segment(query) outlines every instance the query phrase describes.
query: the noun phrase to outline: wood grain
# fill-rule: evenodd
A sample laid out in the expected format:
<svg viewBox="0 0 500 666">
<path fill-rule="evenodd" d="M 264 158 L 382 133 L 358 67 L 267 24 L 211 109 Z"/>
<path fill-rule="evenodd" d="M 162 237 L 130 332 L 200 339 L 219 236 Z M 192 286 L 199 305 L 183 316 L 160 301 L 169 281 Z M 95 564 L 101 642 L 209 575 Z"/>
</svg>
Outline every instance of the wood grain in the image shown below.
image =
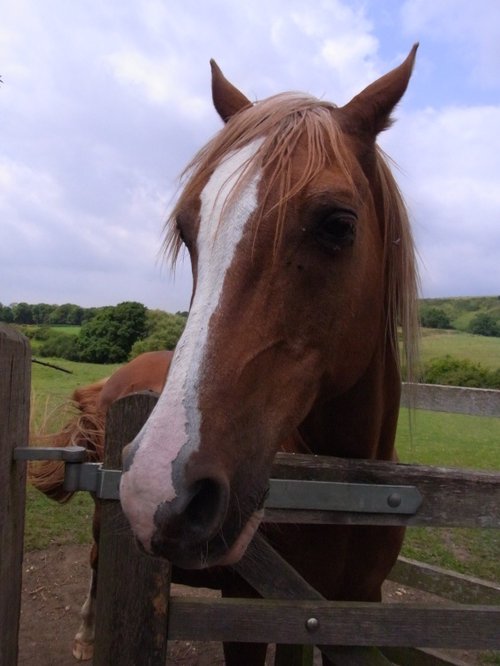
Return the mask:
<svg viewBox="0 0 500 666">
<path fill-rule="evenodd" d="M 21 596 L 26 474 L 26 463 L 12 460 L 15 446 L 28 446 L 30 395 L 31 355 L 28 341 L 13 328 L 0 324 L 0 665 L 5 666 L 17 666 L 19 620 Z"/>
<path fill-rule="evenodd" d="M 102 501 L 101 534 L 99 549 L 99 572 L 97 596 L 95 657 L 93 662 L 94 666 L 164 666 L 166 660 L 169 598 L 171 570 L 169 562 L 144 556 L 139 552 L 119 503 L 114 501 Z M 108 413 L 104 467 L 111 469 L 121 468 L 121 455 L 123 446 L 132 440 L 144 423 L 156 400 L 148 394 L 138 394 L 130 398 L 125 398 L 114 404 Z"/>
</svg>

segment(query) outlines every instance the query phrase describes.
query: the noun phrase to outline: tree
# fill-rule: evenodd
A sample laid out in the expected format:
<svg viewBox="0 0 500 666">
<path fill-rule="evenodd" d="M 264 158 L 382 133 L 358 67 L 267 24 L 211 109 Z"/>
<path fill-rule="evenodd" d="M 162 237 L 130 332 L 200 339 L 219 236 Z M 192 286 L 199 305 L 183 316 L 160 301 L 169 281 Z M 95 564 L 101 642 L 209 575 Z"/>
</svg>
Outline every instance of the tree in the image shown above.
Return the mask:
<svg viewBox="0 0 500 666">
<path fill-rule="evenodd" d="M 82 361 L 101 363 L 108 363 L 121 362 L 126 360 L 134 343 L 146 334 L 146 307 L 138 302 L 125 302 L 113 307 L 106 307 L 99 310 L 94 318 L 83 324 L 78 337 L 78 344 L 79 354 Z"/>
<path fill-rule="evenodd" d="M 50 323 L 56 325 L 60 324 L 71 325 L 81 325 L 84 311 L 83 308 L 77 305 L 68 303 L 58 306 L 56 306 L 50 316 Z"/>
<path fill-rule="evenodd" d="M 95 307 L 91 307 L 89 308 L 84 308 L 83 311 L 81 324 L 85 323 L 95 317 L 99 310 L 100 309 Z"/>
<path fill-rule="evenodd" d="M 14 304 L 13 309 L 14 323 L 19 324 L 32 324 L 34 323 L 32 311 L 32 306 L 24 302 Z"/>
<path fill-rule="evenodd" d="M 442 329 L 452 328 L 451 322 L 449 317 L 443 309 L 429 306 L 423 306 L 420 313 L 421 325 L 424 327 Z"/>
<path fill-rule="evenodd" d="M 186 317 L 182 314 L 175 313 L 175 315 L 158 310 L 148 311 L 147 318 L 147 337 L 136 342 L 133 346 L 130 355 L 131 359 L 142 353 L 148 351 L 171 350 L 175 347 L 184 329 L 186 322 Z"/>
<path fill-rule="evenodd" d="M 487 313 L 478 313 L 471 321 L 469 327 L 469 332 L 479 335 L 500 337 L 500 326 L 493 316 Z"/>
<path fill-rule="evenodd" d="M 13 313 L 11 307 L 7 306 L 3 306 L 0 302 L 0 321 L 2 322 L 9 323 L 13 323 L 14 319 Z"/>
<path fill-rule="evenodd" d="M 49 324 L 51 315 L 53 311 L 57 309 L 58 306 L 54 305 L 50 305 L 45 303 L 39 303 L 31 306 L 32 311 L 34 323 L 39 324 Z"/>
<path fill-rule="evenodd" d="M 43 342 L 40 346 L 38 354 L 43 357 L 57 357 L 75 361 L 80 361 L 80 355 L 78 347 L 78 340 L 76 335 L 57 332 L 47 329 L 48 334 Z"/>
</svg>

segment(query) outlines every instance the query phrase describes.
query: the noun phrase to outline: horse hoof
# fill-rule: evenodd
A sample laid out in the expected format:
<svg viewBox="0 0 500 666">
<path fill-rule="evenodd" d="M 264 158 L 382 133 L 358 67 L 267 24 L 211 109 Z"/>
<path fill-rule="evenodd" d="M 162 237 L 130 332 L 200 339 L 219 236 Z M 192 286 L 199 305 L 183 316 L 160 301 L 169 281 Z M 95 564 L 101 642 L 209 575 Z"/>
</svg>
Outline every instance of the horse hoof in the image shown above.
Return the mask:
<svg viewBox="0 0 500 666">
<path fill-rule="evenodd" d="M 93 643 L 88 643 L 83 641 L 75 640 L 73 646 L 72 652 L 75 659 L 82 661 L 84 661 L 92 659 L 93 655 L 94 648 Z"/>
</svg>

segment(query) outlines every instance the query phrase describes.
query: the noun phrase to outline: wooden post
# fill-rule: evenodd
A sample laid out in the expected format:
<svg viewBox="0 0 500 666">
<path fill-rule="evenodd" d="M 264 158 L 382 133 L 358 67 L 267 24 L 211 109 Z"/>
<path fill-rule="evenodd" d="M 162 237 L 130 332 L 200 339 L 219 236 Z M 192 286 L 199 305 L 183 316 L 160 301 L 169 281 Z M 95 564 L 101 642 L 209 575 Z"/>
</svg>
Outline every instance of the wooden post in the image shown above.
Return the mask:
<svg viewBox="0 0 500 666">
<path fill-rule="evenodd" d="M 154 559 L 140 553 L 118 501 L 102 501 L 97 595 L 95 652 L 93 666 L 164 666 L 166 660 L 167 640 L 167 624 L 170 581 L 170 564 L 164 560 Z M 147 418 L 156 401 L 156 397 L 151 394 L 137 394 L 120 400 L 108 410 L 104 465 L 105 469 L 121 469 L 121 455 L 123 447 L 133 439 Z"/>
<path fill-rule="evenodd" d="M 28 341 L 13 328 L 0 324 L 0 665 L 5 666 L 17 666 L 19 621 L 21 596 L 25 498 L 26 462 L 13 462 L 13 451 L 16 446 L 28 446 L 29 424 L 31 353 Z"/>
</svg>

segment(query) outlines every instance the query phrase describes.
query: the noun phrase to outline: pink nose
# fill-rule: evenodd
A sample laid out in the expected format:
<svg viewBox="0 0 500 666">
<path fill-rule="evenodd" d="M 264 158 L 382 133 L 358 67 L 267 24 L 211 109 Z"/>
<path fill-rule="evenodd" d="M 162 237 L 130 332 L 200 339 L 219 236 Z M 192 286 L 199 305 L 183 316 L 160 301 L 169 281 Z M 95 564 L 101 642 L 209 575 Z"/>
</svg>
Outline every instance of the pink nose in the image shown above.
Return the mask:
<svg viewBox="0 0 500 666">
<path fill-rule="evenodd" d="M 200 559 L 205 556 L 208 544 L 219 535 L 227 514 L 230 493 L 228 480 L 222 474 L 214 474 L 212 469 L 199 468 L 195 479 L 183 488 L 177 488 L 178 493 L 174 500 L 160 504 L 157 509 L 154 518 L 156 530 L 151 539 L 151 549 L 153 554 L 166 558 L 178 565 L 188 567 L 202 566 Z"/>
</svg>

